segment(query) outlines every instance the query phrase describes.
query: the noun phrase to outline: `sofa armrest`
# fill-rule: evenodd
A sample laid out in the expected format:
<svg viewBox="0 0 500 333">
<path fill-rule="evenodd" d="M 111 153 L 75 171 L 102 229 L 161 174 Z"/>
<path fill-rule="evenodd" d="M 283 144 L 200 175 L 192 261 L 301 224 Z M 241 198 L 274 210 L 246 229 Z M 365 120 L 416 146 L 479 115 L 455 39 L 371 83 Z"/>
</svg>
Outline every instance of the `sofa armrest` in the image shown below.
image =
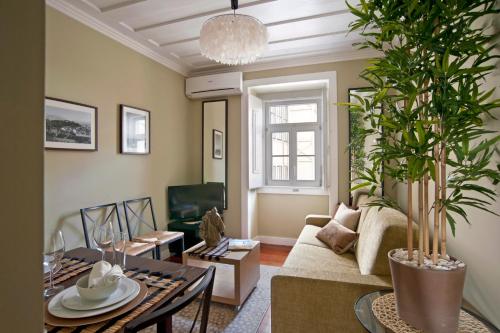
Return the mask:
<svg viewBox="0 0 500 333">
<path fill-rule="evenodd" d="M 312 225 L 316 226 L 321 227 L 325 226 L 332 218 L 332 216 L 326 215 L 322 215 L 310 214 L 305 217 L 305 224 L 308 225 Z"/>
<path fill-rule="evenodd" d="M 352 273 L 317 271 L 310 271 L 288 268 L 282 268 L 280 273 L 272 278 L 271 285 L 271 324 L 273 333 L 296 332 L 365 332 L 354 315 L 354 303 L 360 296 L 373 291 L 391 288 L 390 276 L 363 275 Z"/>
</svg>

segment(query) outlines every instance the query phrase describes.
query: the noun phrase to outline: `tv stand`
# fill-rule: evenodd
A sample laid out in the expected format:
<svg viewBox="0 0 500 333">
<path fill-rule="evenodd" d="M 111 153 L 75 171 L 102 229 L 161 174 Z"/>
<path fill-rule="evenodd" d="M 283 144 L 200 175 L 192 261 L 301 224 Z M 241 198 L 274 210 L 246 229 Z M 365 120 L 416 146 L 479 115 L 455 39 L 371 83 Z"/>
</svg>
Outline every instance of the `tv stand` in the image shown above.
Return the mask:
<svg viewBox="0 0 500 333">
<path fill-rule="evenodd" d="M 199 228 L 201 221 L 188 221 L 172 220 L 168 225 L 168 231 L 176 231 L 183 232 L 184 236 L 185 248 L 189 248 L 197 244 L 202 241 L 199 232 Z"/>
<path fill-rule="evenodd" d="M 199 225 L 202 221 L 200 220 L 198 221 L 186 221 L 182 222 L 182 223 L 190 225 Z"/>
</svg>

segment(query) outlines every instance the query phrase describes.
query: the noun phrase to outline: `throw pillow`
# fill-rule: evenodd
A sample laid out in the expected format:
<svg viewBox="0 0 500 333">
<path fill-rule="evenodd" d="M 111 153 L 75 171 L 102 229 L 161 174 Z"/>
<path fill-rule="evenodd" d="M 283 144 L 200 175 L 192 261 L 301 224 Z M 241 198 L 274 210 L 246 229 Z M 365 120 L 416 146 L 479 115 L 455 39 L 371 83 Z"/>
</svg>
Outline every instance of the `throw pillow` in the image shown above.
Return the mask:
<svg viewBox="0 0 500 333">
<path fill-rule="evenodd" d="M 332 220 L 316 234 L 316 238 L 317 238 L 321 241 L 327 245 L 337 254 L 342 254 L 351 249 L 354 245 L 359 236 L 359 234 L 347 228 L 333 220 Z"/>
<path fill-rule="evenodd" d="M 343 203 L 341 203 L 333 219 L 334 220 L 345 227 L 350 229 L 351 230 L 355 231 L 357 227 L 361 213 L 361 210 L 354 210 L 349 208 Z"/>
</svg>

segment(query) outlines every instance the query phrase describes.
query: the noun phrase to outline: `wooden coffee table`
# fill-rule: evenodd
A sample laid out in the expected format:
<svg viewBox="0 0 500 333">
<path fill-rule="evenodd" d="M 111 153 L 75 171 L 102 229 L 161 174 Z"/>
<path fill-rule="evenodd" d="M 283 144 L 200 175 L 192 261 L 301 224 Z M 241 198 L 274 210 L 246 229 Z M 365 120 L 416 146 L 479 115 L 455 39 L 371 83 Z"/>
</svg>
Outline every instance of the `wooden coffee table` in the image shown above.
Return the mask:
<svg viewBox="0 0 500 333">
<path fill-rule="evenodd" d="M 213 301 L 236 306 L 238 309 L 245 301 L 257 284 L 260 277 L 260 242 L 254 241 L 252 250 L 242 251 L 232 251 L 224 257 L 219 260 L 208 260 L 206 256 L 203 260 L 198 256 L 190 256 L 189 253 L 205 245 L 204 240 L 202 242 L 190 248 L 183 252 L 183 264 L 193 266 L 205 268 L 211 265 L 216 265 L 216 272 L 212 297 Z"/>
</svg>

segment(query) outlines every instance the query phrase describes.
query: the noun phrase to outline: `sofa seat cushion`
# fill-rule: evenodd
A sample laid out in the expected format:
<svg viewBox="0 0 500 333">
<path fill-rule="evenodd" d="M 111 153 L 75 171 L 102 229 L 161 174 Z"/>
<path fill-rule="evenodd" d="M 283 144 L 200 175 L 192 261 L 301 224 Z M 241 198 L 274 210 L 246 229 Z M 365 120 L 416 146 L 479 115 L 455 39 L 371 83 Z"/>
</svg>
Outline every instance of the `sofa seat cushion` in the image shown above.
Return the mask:
<svg viewBox="0 0 500 333">
<path fill-rule="evenodd" d="M 298 238 L 296 244 L 304 244 L 311 245 L 327 249 L 329 249 L 327 245 L 316 238 L 316 234 L 323 228 L 317 226 L 311 225 L 305 225 Z"/>
<path fill-rule="evenodd" d="M 359 271 L 355 256 L 351 253 L 347 253 L 340 255 L 335 254 L 331 249 L 307 244 L 296 243 L 287 258 L 283 266 L 289 268 L 295 268 L 309 270 L 316 270 L 336 272 L 347 272 L 359 274 Z"/>
</svg>

